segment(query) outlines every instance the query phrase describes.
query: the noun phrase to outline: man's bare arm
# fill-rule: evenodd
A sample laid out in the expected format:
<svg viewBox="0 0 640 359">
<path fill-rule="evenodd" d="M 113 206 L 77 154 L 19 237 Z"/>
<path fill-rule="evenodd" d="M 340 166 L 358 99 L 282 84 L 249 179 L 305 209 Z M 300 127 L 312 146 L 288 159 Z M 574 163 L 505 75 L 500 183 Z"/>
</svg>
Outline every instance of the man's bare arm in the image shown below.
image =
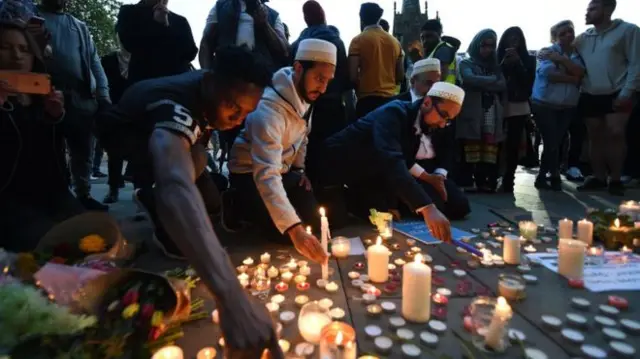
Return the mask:
<svg viewBox="0 0 640 359">
<path fill-rule="evenodd" d="M 158 214 L 167 232 L 180 250 L 184 253 L 201 277 L 204 283 L 217 298 L 224 303 L 228 297 L 237 297 L 238 293 L 242 294 L 242 290 L 226 252 L 220 244 L 210 222 L 201 196 L 195 184 L 195 171 L 190 152 L 190 145 L 187 140 L 164 129 L 155 129 L 150 137 L 149 150 L 152 157 L 156 182 L 155 192 Z M 235 298 L 231 300 L 238 300 L 242 298 Z"/>
</svg>

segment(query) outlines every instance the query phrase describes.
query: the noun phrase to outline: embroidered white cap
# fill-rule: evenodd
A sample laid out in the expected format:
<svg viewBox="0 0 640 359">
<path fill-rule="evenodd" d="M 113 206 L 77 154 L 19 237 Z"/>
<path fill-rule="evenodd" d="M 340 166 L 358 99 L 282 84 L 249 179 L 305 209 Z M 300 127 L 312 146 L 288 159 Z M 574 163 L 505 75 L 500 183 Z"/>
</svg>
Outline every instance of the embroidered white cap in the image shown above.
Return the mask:
<svg viewBox="0 0 640 359">
<path fill-rule="evenodd" d="M 436 97 L 452 101 L 462 106 L 464 100 L 465 94 L 464 90 L 458 86 L 445 82 L 436 82 L 432 86 L 428 92 L 427 96 L 432 97 Z"/>
<path fill-rule="evenodd" d="M 441 73 L 441 64 L 439 59 L 433 58 L 428 58 L 417 61 L 415 64 L 414 62 L 411 78 L 419 74 L 429 72 L 436 72 Z"/>
<path fill-rule="evenodd" d="M 308 61 L 330 63 L 328 64 L 336 65 L 337 59 L 337 49 L 335 45 L 328 41 L 317 39 L 305 39 L 300 42 L 295 57 L 295 61 Z"/>
</svg>

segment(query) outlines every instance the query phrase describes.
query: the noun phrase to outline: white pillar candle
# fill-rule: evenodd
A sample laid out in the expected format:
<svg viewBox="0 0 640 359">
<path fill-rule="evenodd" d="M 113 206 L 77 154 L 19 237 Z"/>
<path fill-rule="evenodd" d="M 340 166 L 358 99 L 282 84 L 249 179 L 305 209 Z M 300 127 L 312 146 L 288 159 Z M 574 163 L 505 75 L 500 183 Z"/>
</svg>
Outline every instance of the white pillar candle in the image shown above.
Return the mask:
<svg viewBox="0 0 640 359">
<path fill-rule="evenodd" d="M 329 225 L 325 210 L 322 206 L 319 210 L 321 217 L 321 244 L 324 250 L 327 255 L 329 254 L 328 250 L 329 234 Z M 324 263 L 326 264 L 322 264 L 321 271 L 322 277 L 325 281 L 328 280 L 328 263 Z"/>
<path fill-rule="evenodd" d="M 564 238 L 559 238 L 558 263 L 558 273 L 570 279 L 579 279 L 583 278 L 585 254 L 587 244 L 581 241 Z"/>
<path fill-rule="evenodd" d="M 390 253 L 387 247 L 383 246 L 381 237 L 378 237 L 376 244 L 371 246 L 367 249 L 367 260 L 368 274 L 370 281 L 377 283 L 382 283 L 388 281 L 388 268 Z"/>
<path fill-rule="evenodd" d="M 583 219 L 578 222 L 577 227 L 577 239 L 585 243 L 589 246 L 591 246 L 593 242 L 593 223 L 587 219 Z"/>
<path fill-rule="evenodd" d="M 507 324 L 512 315 L 512 310 L 504 297 L 499 297 L 496 304 L 491 322 L 485 336 L 485 344 L 489 347 L 495 350 L 501 350 L 503 346 L 504 331 Z"/>
<path fill-rule="evenodd" d="M 176 346 L 167 346 L 163 347 L 155 353 L 152 357 L 152 359 L 184 359 L 184 355 L 182 350 L 180 347 Z"/>
<path fill-rule="evenodd" d="M 558 226 L 558 238 L 566 238 L 571 239 L 573 236 L 573 221 L 566 218 L 564 219 L 559 221 Z"/>
<path fill-rule="evenodd" d="M 521 260 L 521 249 L 520 251 L 521 242 L 519 237 L 512 235 L 504 236 L 503 249 L 503 259 L 505 263 L 515 265 L 519 265 Z"/>
<path fill-rule="evenodd" d="M 414 262 L 403 265 L 402 300 L 402 314 L 406 320 L 419 323 L 426 323 L 430 318 L 431 301 L 428 299 L 431 298 L 431 268 L 422 262 L 421 254 L 417 254 L 414 259 Z"/>
</svg>

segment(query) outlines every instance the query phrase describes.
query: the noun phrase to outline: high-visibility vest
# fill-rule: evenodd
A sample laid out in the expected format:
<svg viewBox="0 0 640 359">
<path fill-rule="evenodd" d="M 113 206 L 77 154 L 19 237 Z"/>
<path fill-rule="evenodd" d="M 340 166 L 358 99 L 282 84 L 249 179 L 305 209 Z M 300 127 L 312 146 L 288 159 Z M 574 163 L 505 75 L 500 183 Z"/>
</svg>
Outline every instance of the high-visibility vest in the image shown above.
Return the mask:
<svg viewBox="0 0 640 359">
<path fill-rule="evenodd" d="M 449 64 L 448 69 L 448 73 L 444 81 L 452 84 L 456 84 L 456 69 L 457 63 L 454 54 L 454 58 L 453 61 Z M 452 46 L 446 42 L 442 41 L 441 41 L 427 57 L 428 58 L 432 58 L 438 49 L 442 46 L 447 46 L 453 48 L 453 46 Z"/>
</svg>

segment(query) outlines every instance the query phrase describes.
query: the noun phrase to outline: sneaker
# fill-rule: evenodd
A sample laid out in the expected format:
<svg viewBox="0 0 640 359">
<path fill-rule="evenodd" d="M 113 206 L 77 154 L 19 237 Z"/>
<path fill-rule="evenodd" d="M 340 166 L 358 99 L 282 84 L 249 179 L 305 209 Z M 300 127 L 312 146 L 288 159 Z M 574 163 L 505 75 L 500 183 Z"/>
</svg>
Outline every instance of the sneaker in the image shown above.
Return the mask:
<svg viewBox="0 0 640 359">
<path fill-rule="evenodd" d="M 109 210 L 109 206 L 103 204 L 99 202 L 90 196 L 82 196 L 77 198 L 84 208 L 90 211 L 101 211 L 105 212 Z"/>
<path fill-rule="evenodd" d="M 566 178 L 570 181 L 575 182 L 583 181 L 584 180 L 584 176 L 583 175 L 578 167 L 570 167 L 565 173 Z"/>
<path fill-rule="evenodd" d="M 608 189 L 609 194 L 615 196 L 624 196 L 625 190 L 625 189 L 624 185 L 622 181 L 610 181 Z"/>
<path fill-rule="evenodd" d="M 108 204 L 112 204 L 118 202 L 119 198 L 119 191 L 117 190 L 111 189 L 108 193 L 103 200 L 103 203 Z"/>
<path fill-rule="evenodd" d="M 151 225 L 153 229 L 152 241 L 163 253 L 167 257 L 173 259 L 182 260 L 186 259 L 182 252 L 177 247 L 166 232 L 160 223 L 155 210 L 155 202 L 153 198 L 153 189 L 135 189 L 133 196 L 133 200 L 137 204 L 139 209 L 143 211 L 144 215 Z"/>
<path fill-rule="evenodd" d="M 228 189 L 222 193 L 221 220 L 221 225 L 226 231 L 231 233 L 235 233 L 243 229 L 243 225 L 238 214 L 236 206 L 234 202 L 234 189 Z"/>
<path fill-rule="evenodd" d="M 600 180 L 595 177 L 591 176 L 587 178 L 586 178 L 583 184 L 577 187 L 578 192 L 579 191 L 594 191 L 603 190 L 607 188 L 607 183 L 604 181 Z"/>
</svg>

